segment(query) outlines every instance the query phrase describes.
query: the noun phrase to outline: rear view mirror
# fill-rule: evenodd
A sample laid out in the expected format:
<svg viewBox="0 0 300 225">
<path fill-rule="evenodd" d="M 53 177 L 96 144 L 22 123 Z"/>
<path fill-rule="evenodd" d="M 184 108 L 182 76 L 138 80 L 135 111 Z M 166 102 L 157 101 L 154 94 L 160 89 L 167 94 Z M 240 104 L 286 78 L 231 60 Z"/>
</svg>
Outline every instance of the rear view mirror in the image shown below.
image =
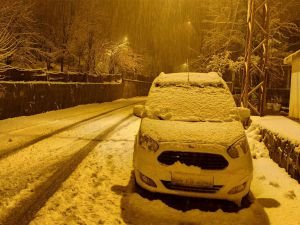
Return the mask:
<svg viewBox="0 0 300 225">
<path fill-rule="evenodd" d="M 135 105 L 133 109 L 133 114 L 138 117 L 142 118 L 145 117 L 145 106 L 143 105 Z"/>
<path fill-rule="evenodd" d="M 250 109 L 242 107 L 237 107 L 238 113 L 242 123 L 245 124 L 243 123 L 247 123 L 247 122 L 250 118 L 251 113 L 250 110 Z"/>
</svg>

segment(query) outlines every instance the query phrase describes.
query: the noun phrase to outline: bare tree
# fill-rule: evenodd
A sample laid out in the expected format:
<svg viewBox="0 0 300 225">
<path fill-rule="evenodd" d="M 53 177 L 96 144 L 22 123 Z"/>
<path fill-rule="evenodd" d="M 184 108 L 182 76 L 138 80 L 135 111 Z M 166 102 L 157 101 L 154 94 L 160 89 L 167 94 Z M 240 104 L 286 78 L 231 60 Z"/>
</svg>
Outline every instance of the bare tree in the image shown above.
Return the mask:
<svg viewBox="0 0 300 225">
<path fill-rule="evenodd" d="M 270 6 L 270 32 L 269 51 L 270 55 L 269 62 L 269 72 L 271 76 L 270 79 L 271 83 L 276 86 L 280 84 L 284 78 L 284 72 L 282 66 L 283 59 L 288 55 L 292 45 L 295 44 L 290 42 L 290 37 L 294 35 L 300 37 L 300 24 L 295 23 L 295 18 L 291 16 L 292 12 L 299 6 L 299 1 L 295 0 L 292 0 L 288 2 L 280 0 L 278 0 L 271 3 Z"/>
<path fill-rule="evenodd" d="M 53 0 L 46 0 L 42 1 L 36 0 L 32 0 L 36 3 L 34 5 L 35 17 L 38 22 L 39 32 L 44 38 L 44 50 L 47 51 L 47 66 L 50 70 L 51 63 L 56 62 L 60 65 L 60 70 L 64 71 L 67 58 L 71 55 L 69 47 L 70 41 L 72 37 L 73 32 L 74 18 L 75 18 L 78 5 L 78 0 L 59 0 L 61 1 Z"/>
<path fill-rule="evenodd" d="M 17 49 L 17 42 L 13 36 L 6 30 L 8 29 L 2 28 L 4 29 L 0 30 L 0 71 L 5 69 L 9 67 L 3 62 L 3 61 L 14 54 Z"/>
<path fill-rule="evenodd" d="M 239 72 L 242 58 L 240 57 L 244 55 L 245 35 L 245 26 L 247 6 L 244 1 L 221 0 L 217 2 L 211 2 L 207 7 L 208 17 L 203 21 L 208 25 L 203 28 L 206 30 L 198 57 L 192 60 L 194 70 L 204 71 L 207 70 L 225 71 L 223 70 L 231 67 Z M 290 41 L 290 37 L 300 37 L 299 26 L 295 22 L 296 17 L 297 5 L 299 6 L 299 1 L 293 0 L 288 2 L 281 0 L 274 0 L 270 6 L 270 30 L 269 49 L 270 58 L 268 67 L 271 77 L 272 84 L 279 84 L 285 76 L 282 67 L 283 58 L 290 53 L 289 52 L 294 43 Z M 259 54 L 251 60 L 255 64 L 260 61 Z M 254 33 L 254 41 L 260 39 L 259 33 Z M 225 6 L 221 8 L 220 3 Z"/>
<path fill-rule="evenodd" d="M 4 0 L 0 0 L 0 28 L 1 42 L 0 46 L 2 58 L 1 56 L 2 66 L 4 62 L 7 68 L 8 66 L 27 67 L 31 68 L 35 66 L 44 56 L 44 54 L 40 47 L 40 43 L 41 37 L 35 30 L 35 22 L 33 18 L 32 6 L 29 1 L 25 2 L 21 0 L 13 0 L 9 2 Z"/>
</svg>

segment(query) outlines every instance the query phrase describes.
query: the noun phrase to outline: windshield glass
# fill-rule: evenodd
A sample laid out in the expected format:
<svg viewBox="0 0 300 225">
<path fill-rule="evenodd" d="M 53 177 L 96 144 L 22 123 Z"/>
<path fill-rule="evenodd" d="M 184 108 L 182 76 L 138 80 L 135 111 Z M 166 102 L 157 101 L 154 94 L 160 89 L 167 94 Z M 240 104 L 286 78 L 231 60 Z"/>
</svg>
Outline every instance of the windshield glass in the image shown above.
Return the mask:
<svg viewBox="0 0 300 225">
<path fill-rule="evenodd" d="M 147 117 L 154 119 L 168 120 L 185 121 L 231 121 L 237 119 L 237 115 L 236 106 L 232 96 L 228 89 L 221 87 L 207 86 L 203 87 L 186 85 L 178 86 L 160 86 L 152 87 L 145 106 Z"/>
</svg>

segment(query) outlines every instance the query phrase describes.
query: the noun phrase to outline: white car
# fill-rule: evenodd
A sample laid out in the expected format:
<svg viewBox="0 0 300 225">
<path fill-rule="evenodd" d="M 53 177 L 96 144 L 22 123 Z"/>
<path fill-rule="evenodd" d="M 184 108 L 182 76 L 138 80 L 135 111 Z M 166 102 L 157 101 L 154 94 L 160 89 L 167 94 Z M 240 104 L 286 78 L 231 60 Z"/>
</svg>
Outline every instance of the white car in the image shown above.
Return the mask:
<svg viewBox="0 0 300 225">
<path fill-rule="evenodd" d="M 136 182 L 141 187 L 149 191 L 184 196 L 206 198 L 231 200 L 240 206 L 242 198 L 249 193 L 253 172 L 252 160 L 244 129 L 240 118 L 248 111 L 237 107 L 231 94 L 224 80 L 216 73 L 179 73 L 167 74 L 161 73 L 154 81 L 150 90 L 145 106 L 136 106 L 133 113 L 142 118 L 140 128 L 135 143 L 133 161 Z"/>
</svg>

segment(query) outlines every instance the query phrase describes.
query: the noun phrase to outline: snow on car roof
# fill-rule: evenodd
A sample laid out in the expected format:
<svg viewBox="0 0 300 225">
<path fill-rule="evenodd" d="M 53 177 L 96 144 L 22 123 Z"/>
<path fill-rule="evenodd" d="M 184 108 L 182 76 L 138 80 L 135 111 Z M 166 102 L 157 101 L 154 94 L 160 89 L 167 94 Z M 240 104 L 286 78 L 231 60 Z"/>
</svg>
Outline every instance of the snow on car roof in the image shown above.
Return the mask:
<svg viewBox="0 0 300 225">
<path fill-rule="evenodd" d="M 203 86 L 209 86 L 226 87 L 225 83 L 221 77 L 216 72 L 202 73 L 183 72 L 181 73 L 168 73 L 170 74 L 161 73 L 154 81 L 154 85 L 157 86 L 170 86 L 183 85 L 198 86 L 202 87 Z"/>
</svg>

